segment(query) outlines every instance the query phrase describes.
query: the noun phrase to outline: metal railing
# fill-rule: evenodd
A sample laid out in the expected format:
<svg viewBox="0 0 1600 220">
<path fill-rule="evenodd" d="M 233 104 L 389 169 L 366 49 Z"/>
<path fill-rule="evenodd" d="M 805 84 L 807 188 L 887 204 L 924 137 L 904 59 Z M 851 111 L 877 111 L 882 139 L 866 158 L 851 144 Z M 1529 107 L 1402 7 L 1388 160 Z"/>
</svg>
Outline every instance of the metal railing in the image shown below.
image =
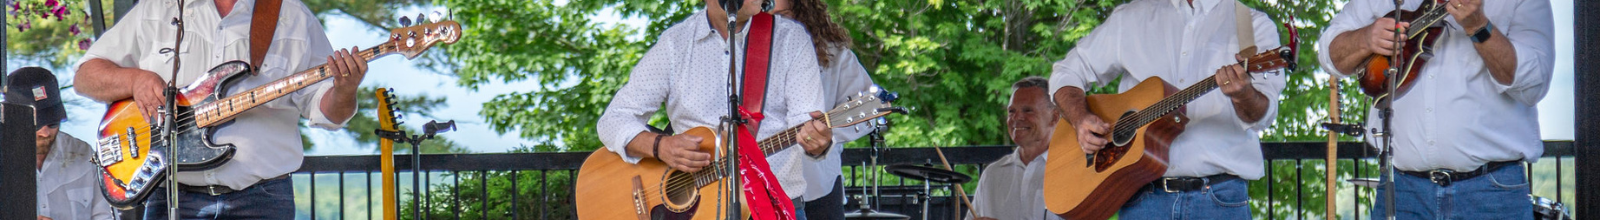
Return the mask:
<svg viewBox="0 0 1600 220">
<path fill-rule="evenodd" d="M 589 152 L 568 153 L 426 154 L 421 156 L 422 182 L 426 189 L 420 197 L 420 204 L 413 201 L 409 154 L 396 157 L 401 219 L 574 219 L 573 178 Z M 307 156 L 300 171 L 295 172 L 297 213 L 302 219 L 379 219 L 381 182 L 378 178 L 378 155 L 355 156 Z M 1257 218 L 1276 219 L 1320 218 L 1325 194 L 1322 189 L 1325 142 L 1280 142 L 1263 144 L 1263 153 L 1269 164 L 1264 178 L 1252 181 L 1251 203 Z M 956 206 L 952 185 L 931 184 L 932 192 L 922 192 L 923 182 L 882 174 L 880 184 L 881 197 L 875 209 L 917 217 L 921 216 L 922 205 L 917 200 L 916 193 L 929 193 L 929 219 L 946 219 L 966 213 Z M 1576 184 L 1572 184 L 1573 145 L 1572 141 L 1546 141 L 1544 158 L 1528 168 L 1529 179 L 1536 195 L 1572 204 L 1572 193 Z M 869 149 L 846 148 L 843 159 L 847 198 L 855 198 L 869 188 L 868 175 L 881 171 L 882 166 L 896 164 L 940 164 L 934 148 L 892 148 L 881 153 L 877 167 L 867 167 Z M 943 148 L 955 170 L 978 178 L 985 164 L 1013 152 L 1010 146 L 966 146 Z M 1377 154 L 1359 143 L 1341 143 L 1339 150 L 1340 178 L 1375 177 L 1376 163 L 1370 158 Z M 1334 195 L 1341 198 L 1338 206 L 1352 210 L 1338 214 L 1345 218 L 1366 219 L 1373 200 L 1372 190 L 1341 183 Z M 424 217 L 416 218 L 411 214 L 413 205 L 420 206 Z M 846 205 L 848 211 L 858 207 L 856 200 L 852 199 Z M 1555 187 L 1546 187 L 1545 181 L 1555 181 Z M 966 183 L 966 189 L 972 189 L 976 183 Z M 1555 176 L 1546 175 L 1553 168 Z"/>
</svg>

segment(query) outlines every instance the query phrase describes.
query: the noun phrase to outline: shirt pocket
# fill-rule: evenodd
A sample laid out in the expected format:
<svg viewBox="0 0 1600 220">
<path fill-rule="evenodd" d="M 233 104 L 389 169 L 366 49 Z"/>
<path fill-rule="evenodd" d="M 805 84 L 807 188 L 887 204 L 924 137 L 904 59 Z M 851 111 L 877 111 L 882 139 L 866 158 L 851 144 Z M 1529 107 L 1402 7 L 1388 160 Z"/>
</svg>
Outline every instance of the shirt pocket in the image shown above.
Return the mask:
<svg viewBox="0 0 1600 220">
<path fill-rule="evenodd" d="M 93 193 L 97 193 L 94 188 L 85 187 L 83 188 L 71 189 L 67 190 L 67 195 L 68 199 L 71 204 L 71 209 L 76 213 L 90 213 L 92 210 L 92 199 L 96 199 Z"/>
</svg>

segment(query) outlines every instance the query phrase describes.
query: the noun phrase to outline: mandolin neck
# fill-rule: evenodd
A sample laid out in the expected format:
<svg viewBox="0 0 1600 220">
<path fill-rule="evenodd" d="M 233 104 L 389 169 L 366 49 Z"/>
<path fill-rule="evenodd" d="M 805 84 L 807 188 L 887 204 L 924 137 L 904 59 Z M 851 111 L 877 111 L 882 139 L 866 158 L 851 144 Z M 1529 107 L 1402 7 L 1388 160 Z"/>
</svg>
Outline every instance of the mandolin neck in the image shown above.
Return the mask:
<svg viewBox="0 0 1600 220">
<path fill-rule="evenodd" d="M 1414 38 L 1424 31 L 1440 22 L 1450 14 L 1444 9 L 1449 2 L 1435 2 L 1418 16 L 1409 22 L 1412 23 L 1407 27 L 1406 34 L 1406 38 L 1409 39 Z M 1432 0 L 1423 0 L 1426 1 L 1433 2 Z M 1403 13 L 1395 13 L 1398 14 L 1405 14 Z"/>
<path fill-rule="evenodd" d="M 269 83 L 196 107 L 194 112 L 197 125 L 203 127 L 212 126 L 229 120 L 243 112 L 294 92 L 302 89 L 333 76 L 333 72 L 325 64 L 298 72 Z M 394 44 L 385 43 L 381 45 L 355 52 L 354 55 L 358 56 L 367 62 L 369 62 L 395 51 Z"/>
</svg>

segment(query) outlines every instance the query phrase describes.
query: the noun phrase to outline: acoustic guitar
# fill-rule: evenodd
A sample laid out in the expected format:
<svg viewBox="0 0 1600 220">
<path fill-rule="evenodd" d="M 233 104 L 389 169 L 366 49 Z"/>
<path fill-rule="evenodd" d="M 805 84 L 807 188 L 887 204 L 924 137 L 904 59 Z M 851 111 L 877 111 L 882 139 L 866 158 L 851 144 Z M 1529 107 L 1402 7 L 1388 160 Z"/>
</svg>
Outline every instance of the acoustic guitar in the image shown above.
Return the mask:
<svg viewBox="0 0 1600 220">
<path fill-rule="evenodd" d="M 1422 68 L 1433 55 L 1434 47 L 1444 28 L 1444 23 L 1440 22 L 1449 14 L 1445 9 L 1446 2 L 1437 0 L 1423 0 L 1417 11 L 1397 10 L 1388 13 L 1383 17 L 1398 18 L 1397 21 L 1410 22 L 1403 36 L 1404 40 L 1400 52 L 1395 56 L 1388 56 L 1373 54 L 1367 58 L 1361 68 L 1355 73 L 1360 77 L 1359 84 L 1364 94 L 1381 99 L 1387 97 L 1388 87 L 1388 78 L 1384 72 L 1391 67 L 1391 63 L 1397 60 L 1402 61 L 1397 73 L 1398 78 L 1395 98 L 1405 94 L 1412 86 L 1420 74 Z"/>
<path fill-rule="evenodd" d="M 725 173 L 726 165 L 719 160 L 697 172 L 688 173 L 669 168 L 665 163 L 655 159 L 644 159 L 635 164 L 626 163 L 617 153 L 602 148 L 593 152 L 580 167 L 575 189 L 578 217 L 584 219 L 686 219 L 708 220 L 719 218 L 729 201 L 724 201 L 727 178 L 738 178 Z M 858 95 L 848 102 L 841 104 L 830 110 L 819 120 L 825 122 L 832 128 L 844 128 L 904 110 L 891 106 L 889 102 L 896 97 L 887 91 L 869 91 Z M 746 147 L 759 147 L 764 154 L 771 155 L 798 143 L 796 137 L 802 126 L 795 126 L 758 142 L 758 146 L 741 146 Z M 707 127 L 695 127 L 681 134 L 701 137 L 700 150 L 708 152 L 718 152 L 722 135 Z M 744 216 L 748 216 L 748 206 L 741 207 Z"/>
<path fill-rule="evenodd" d="M 1218 85 L 1213 75 L 1181 90 L 1157 77 L 1148 78 L 1123 93 L 1086 96 L 1088 111 L 1113 125 L 1107 139 L 1111 141 L 1102 149 L 1089 156 L 1069 152 L 1081 152 L 1075 127 L 1064 120 L 1059 121 L 1053 134 L 1049 151 L 1054 152 L 1047 159 L 1043 191 L 1047 209 L 1066 219 L 1107 219 L 1142 187 L 1158 178 L 1166 171 L 1169 145 L 1183 130 L 1188 120 L 1180 108 L 1204 94 L 1216 89 Z M 1294 67 L 1294 51 L 1291 45 L 1257 54 L 1240 63 L 1251 73 L 1255 73 Z M 1253 46 L 1245 51 L 1256 50 Z"/>
<path fill-rule="evenodd" d="M 98 139 L 94 144 L 96 154 L 91 161 L 101 167 L 100 189 L 111 206 L 126 209 L 138 205 L 148 196 L 150 191 L 166 179 L 168 163 L 175 163 L 180 171 L 206 170 L 219 166 L 229 160 L 235 151 L 234 145 L 214 143 L 211 138 L 217 128 L 228 125 L 239 114 L 333 76 L 331 71 L 325 65 L 309 68 L 261 86 L 229 95 L 224 93 L 235 83 L 254 74 L 251 65 L 243 61 L 229 61 L 212 68 L 198 80 L 180 90 L 176 100 L 176 130 L 166 131 L 164 127 L 148 122 L 130 98 L 111 103 L 99 126 Z M 387 55 L 400 54 L 411 60 L 436 44 L 457 42 L 461 33 L 460 25 L 452 20 L 393 29 L 387 42 L 353 53 L 369 62 Z M 170 133 L 176 133 L 178 138 L 173 140 L 166 139 Z M 170 146 L 175 146 L 178 152 L 168 152 Z"/>
</svg>

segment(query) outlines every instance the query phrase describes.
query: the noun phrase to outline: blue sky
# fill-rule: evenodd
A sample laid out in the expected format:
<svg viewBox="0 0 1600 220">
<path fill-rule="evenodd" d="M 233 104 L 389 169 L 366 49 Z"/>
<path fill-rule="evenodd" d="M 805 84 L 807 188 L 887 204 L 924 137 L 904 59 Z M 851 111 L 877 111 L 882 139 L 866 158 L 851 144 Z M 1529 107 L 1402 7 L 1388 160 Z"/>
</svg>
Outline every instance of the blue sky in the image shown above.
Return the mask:
<svg viewBox="0 0 1600 220">
<path fill-rule="evenodd" d="M 525 92 L 539 88 L 536 82 L 524 81 L 494 83 L 482 86 L 476 92 L 455 86 L 455 77 L 415 68 L 413 63 L 400 56 L 391 56 L 373 62 L 364 85 L 393 87 L 396 93 L 404 95 L 423 95 L 446 98 L 446 106 L 433 113 L 437 118 L 407 115 L 405 125 L 417 128 L 428 120 L 457 120 L 459 131 L 442 134 L 474 152 L 483 153 L 504 152 L 523 144 L 532 143 L 517 136 L 518 131 L 510 131 L 502 135 L 490 129 L 478 113 L 484 103 L 492 99 L 494 95 L 512 92 Z M 1557 61 L 1550 92 L 1539 105 L 1541 132 L 1543 139 L 1571 140 L 1573 136 L 1574 95 L 1573 90 L 1573 13 L 1571 0 L 1553 0 L 1556 34 Z M 387 31 L 369 27 L 348 16 L 333 15 L 324 17 L 324 25 L 333 46 L 340 47 L 360 46 L 364 48 L 382 42 Z M 375 153 L 370 146 L 357 147 L 352 138 L 340 133 L 308 128 L 308 135 L 318 147 L 306 152 L 307 155 L 350 155 Z M 102 105 L 81 100 L 82 105 L 69 106 L 70 121 L 63 124 L 63 131 L 81 139 L 93 139 L 99 117 L 105 111 Z M 624 24 L 641 28 L 645 21 L 641 19 L 625 19 L 609 11 L 604 11 L 596 20 L 607 25 Z M 435 11 L 431 8 L 407 8 L 399 14 L 417 14 Z M 7 59 L 7 68 L 13 69 L 28 64 Z M 84 99 L 71 91 L 62 91 L 67 99 Z M 71 74 L 70 70 L 59 72 L 64 81 L 70 81 Z"/>
</svg>

